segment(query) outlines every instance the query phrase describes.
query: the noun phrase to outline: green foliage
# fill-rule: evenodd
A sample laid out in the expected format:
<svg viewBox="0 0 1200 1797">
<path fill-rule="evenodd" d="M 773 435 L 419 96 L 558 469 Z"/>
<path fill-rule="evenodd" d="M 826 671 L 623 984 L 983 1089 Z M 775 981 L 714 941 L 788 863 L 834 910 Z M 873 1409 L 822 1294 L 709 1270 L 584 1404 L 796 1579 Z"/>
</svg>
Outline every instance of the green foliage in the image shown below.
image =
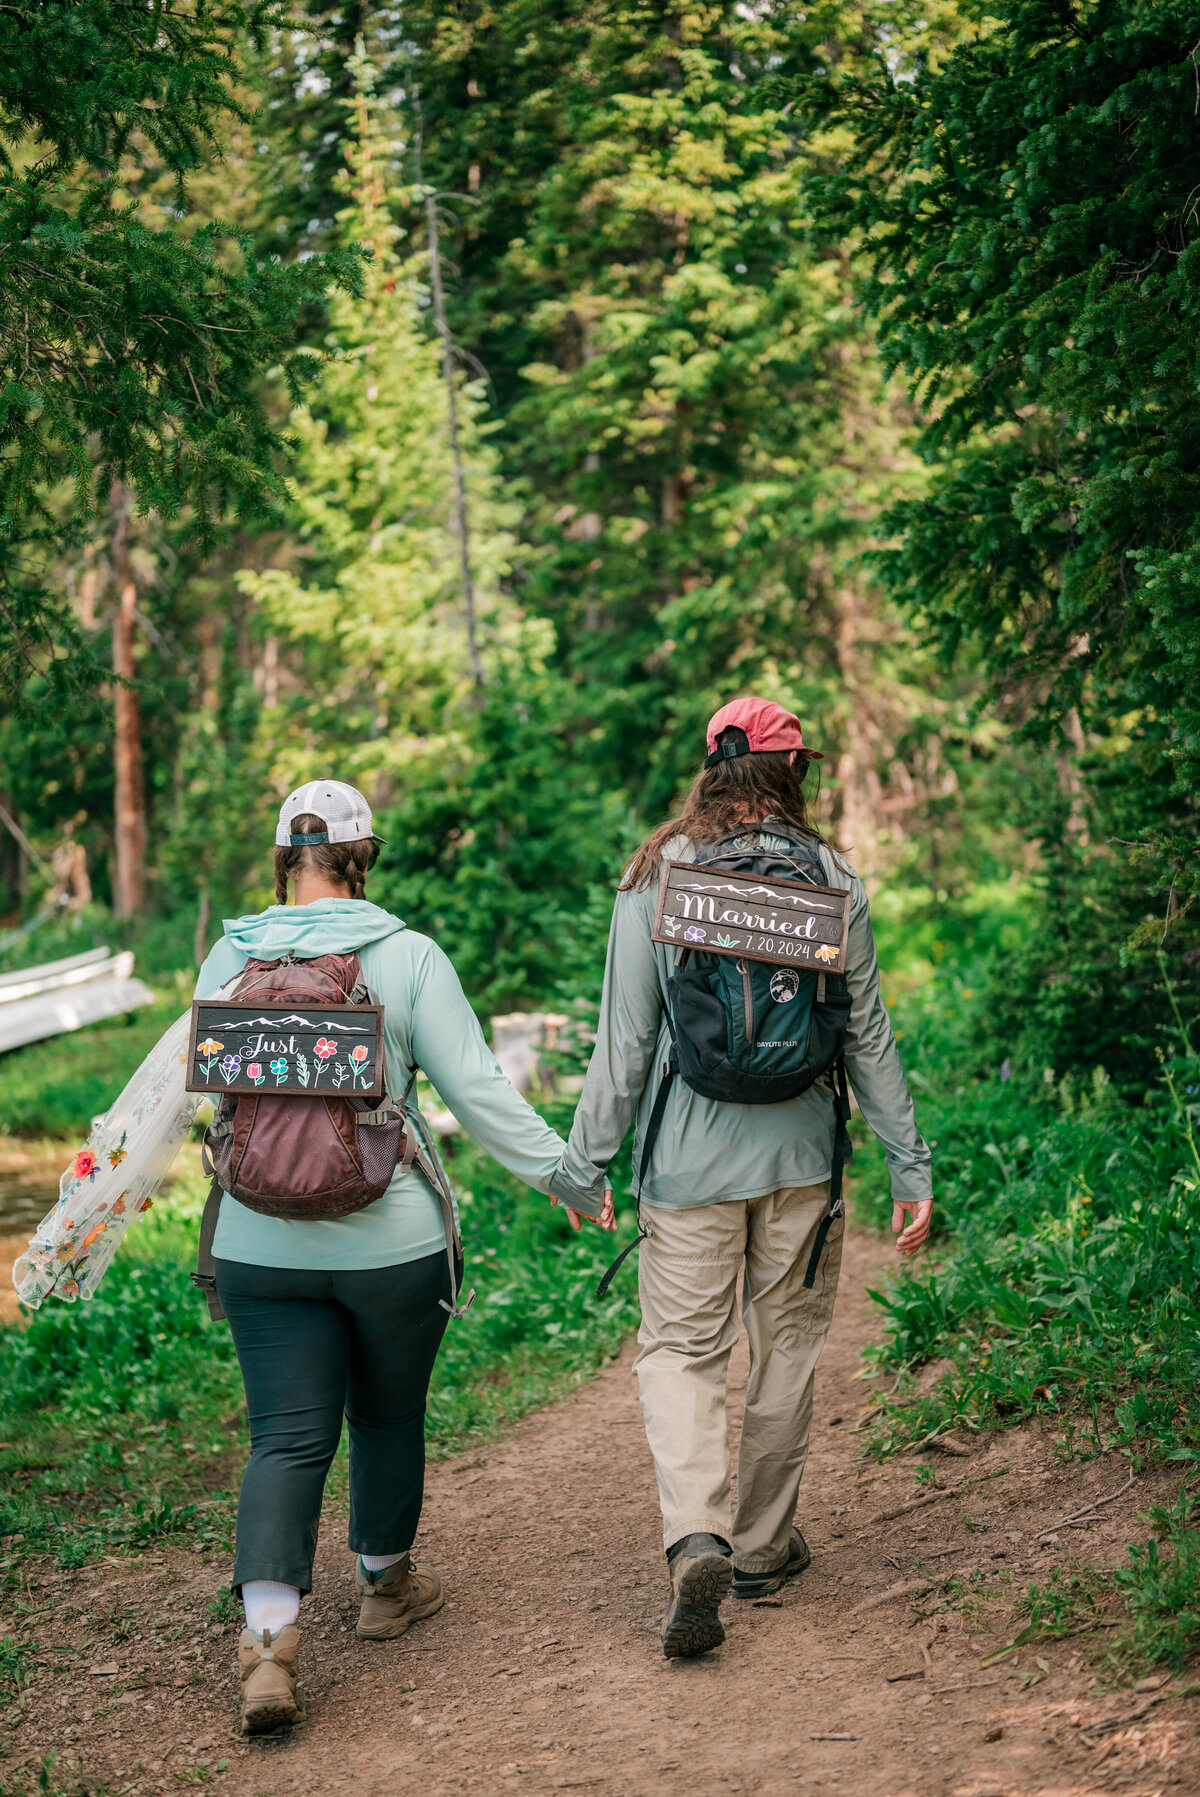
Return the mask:
<svg viewBox="0 0 1200 1797">
<path fill-rule="evenodd" d="M 358 276 L 355 256 L 281 263 L 212 221 L 192 230 L 148 225 L 138 204 L 118 197 L 118 165 L 130 149 L 175 178 L 181 208 L 185 181 L 211 150 L 227 115 L 242 112 L 235 96 L 238 42 L 248 33 L 258 41 L 283 18 L 279 4 L 223 1 L 184 12 L 105 0 L 81 4 L 55 3 L 0 12 L 0 262 L 0 538 L 6 542 L 0 667 L 11 683 L 44 670 L 57 692 L 71 668 L 46 652 L 59 637 L 80 646 L 70 610 L 50 589 L 46 559 L 71 540 L 71 519 L 47 494 L 59 480 L 70 484 L 77 516 L 89 513 L 114 480 L 129 483 L 141 508 L 174 520 L 181 512 L 203 549 L 214 545 L 218 520 L 230 510 L 242 521 L 271 516 L 285 487 L 278 466 L 284 445 L 263 402 L 262 377 L 278 365 L 294 391 L 313 364 L 292 354 L 298 314 L 335 280 L 350 287 Z"/>
<path fill-rule="evenodd" d="M 17 1766 L 12 1773 L 6 1776 L 3 1788 L 6 1797 L 123 1797 L 129 1786 L 119 1790 L 104 1782 L 97 1782 L 80 1767 L 58 1771 L 59 1754 L 52 1751 L 33 1762 Z"/>
<path fill-rule="evenodd" d="M 1102 1575 L 1090 1570 L 1080 1571 L 1055 1565 L 1045 1585 L 1029 1583 L 1022 1604 L 1029 1617 L 1028 1625 L 1017 1635 L 1014 1645 L 1060 1638 L 1085 1631 L 1099 1619 L 1102 1614 L 1106 1583 Z"/>
<path fill-rule="evenodd" d="M 0 1707 L 4 1707 L 19 1699 L 23 1689 L 30 1681 L 33 1666 L 36 1661 L 38 1650 L 37 1643 L 32 1641 L 18 1641 L 6 1635 L 0 1642 Z"/>
<path fill-rule="evenodd" d="M 1115 1656 L 1168 1665 L 1178 1672 L 1200 1647 L 1200 1534 L 1191 1524 L 1198 1504 L 1194 1495 L 1184 1490 L 1171 1510 L 1156 1505 L 1151 1514 L 1152 1535 L 1145 1545 L 1130 1545 L 1129 1564 L 1112 1575 L 1132 1615 L 1133 1630 L 1114 1645 Z"/>
<path fill-rule="evenodd" d="M 1036 1080 L 988 1062 L 978 1053 L 978 1014 L 991 1004 L 990 955 L 956 966 L 953 947 L 929 982 L 919 940 L 909 939 L 914 959 L 897 967 L 892 1002 L 926 1133 L 934 1146 L 939 1225 L 944 1243 L 937 1268 L 905 1267 L 878 1298 L 889 1320 L 879 1360 L 901 1370 L 900 1386 L 886 1405 L 878 1446 L 883 1452 L 960 1420 L 973 1427 L 1056 1413 L 1063 1418 L 1062 1454 L 1087 1457 L 1116 1447 L 1187 1461 L 1200 1455 L 1200 1340 L 1190 1296 L 1200 1272 L 1196 1244 L 1200 1236 L 1200 1064 L 1176 1026 L 1175 1053 L 1156 1064 L 1154 1079 L 1135 1106 L 1098 1067 L 1088 1081 L 1047 1072 Z M 856 1202 L 881 1222 L 887 1211 L 880 1156 L 869 1150 L 857 1161 Z M 991 921 L 992 957 L 1005 965 L 1011 925 Z M 937 1360 L 940 1374 L 933 1386 L 916 1388 L 906 1369 Z M 945 918 L 937 942 L 956 939 Z"/>
<path fill-rule="evenodd" d="M 821 230 L 859 235 L 869 268 L 861 290 L 887 368 L 904 371 L 925 412 L 921 446 L 934 471 L 925 491 L 894 506 L 888 519 L 900 540 L 876 560 L 885 581 L 950 658 L 967 645 L 982 656 L 1000 705 L 1052 753 L 1057 785 L 1023 804 L 1025 832 L 1041 840 L 1047 867 L 1045 915 L 1008 984 L 1007 1028 L 1019 1016 L 1030 1055 L 1044 1054 L 1059 1068 L 1098 1059 L 1122 1074 L 1154 1030 L 1154 978 L 1122 956 L 1123 942 L 1161 944 L 1166 924 L 1197 886 L 1194 796 L 1200 765 L 1200 646 L 1195 599 L 1196 532 L 1198 255 L 1191 175 L 1199 143 L 1191 14 L 1174 0 L 1107 0 L 1085 7 L 1014 0 L 997 14 L 965 6 L 961 40 L 951 52 L 897 66 L 889 31 L 870 63 L 795 88 L 810 129 L 832 129 L 838 154 L 814 157 L 806 190 Z M 1188 966 L 1197 949 L 1194 927 L 1175 928 Z M 1140 844 L 1134 879 L 1121 845 Z"/>
<path fill-rule="evenodd" d="M 638 810 L 658 814 L 695 767 L 699 727 L 732 688 L 757 684 L 797 707 L 828 738 L 845 730 L 854 705 L 839 678 L 838 614 L 854 581 L 845 564 L 876 504 L 878 470 L 896 474 L 895 426 L 861 326 L 847 305 L 850 271 L 840 251 L 814 252 L 804 238 L 795 123 L 767 80 L 809 68 L 833 35 L 846 43 L 854 24 L 829 8 L 568 9 L 556 15 L 524 0 L 495 9 L 469 4 L 451 26 L 440 6 L 417 4 L 404 13 L 419 85 L 426 176 L 442 193 L 471 196 L 457 210 L 455 326 L 495 382 L 505 463 L 527 495 L 526 530 L 535 549 L 521 591 L 556 626 L 562 662 L 586 691 L 594 728 L 591 751 L 607 779 L 626 782 Z M 902 719 L 919 709 L 879 668 L 875 683 Z"/>
</svg>

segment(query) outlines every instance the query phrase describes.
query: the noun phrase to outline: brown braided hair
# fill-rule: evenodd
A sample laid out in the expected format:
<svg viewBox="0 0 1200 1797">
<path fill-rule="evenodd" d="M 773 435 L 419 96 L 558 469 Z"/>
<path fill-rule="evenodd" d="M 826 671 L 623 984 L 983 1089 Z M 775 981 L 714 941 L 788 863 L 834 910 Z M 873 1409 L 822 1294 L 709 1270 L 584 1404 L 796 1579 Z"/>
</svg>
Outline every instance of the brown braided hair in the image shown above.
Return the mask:
<svg viewBox="0 0 1200 1797">
<path fill-rule="evenodd" d="M 331 881 L 348 885 L 351 899 L 365 898 L 365 878 L 371 862 L 373 844 L 371 838 L 356 841 L 300 846 L 276 846 L 274 853 L 275 895 L 277 904 L 286 905 L 288 896 L 288 882 L 304 869 L 319 873 Z M 290 820 L 291 832 L 297 834 L 315 834 L 326 830 L 327 822 L 314 814 L 300 814 Z"/>
</svg>

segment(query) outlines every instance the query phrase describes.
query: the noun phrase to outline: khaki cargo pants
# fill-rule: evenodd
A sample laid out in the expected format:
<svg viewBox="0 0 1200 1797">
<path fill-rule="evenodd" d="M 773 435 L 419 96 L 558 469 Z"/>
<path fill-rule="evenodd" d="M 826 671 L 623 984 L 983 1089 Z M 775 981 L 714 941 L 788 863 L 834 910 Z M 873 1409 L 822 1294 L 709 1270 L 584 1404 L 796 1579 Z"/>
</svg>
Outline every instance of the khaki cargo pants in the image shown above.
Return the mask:
<svg viewBox="0 0 1200 1797">
<path fill-rule="evenodd" d="M 784 1563 L 809 1441 L 814 1373 L 833 1314 L 845 1221 L 833 1222 L 811 1291 L 802 1286 L 815 1233 L 829 1202 L 827 1183 L 779 1190 L 762 1197 L 677 1211 L 644 1206 L 638 1277 L 642 1314 L 636 1370 L 647 1435 L 656 1468 L 667 1548 L 690 1532 L 710 1532 L 732 1542 L 737 1568 L 752 1573 L 771 1572 Z M 736 1284 L 744 1264 L 742 1311 L 749 1342 L 750 1368 L 739 1454 L 737 1515 L 731 1515 L 731 1461 L 725 1407 L 728 1360 L 739 1333 Z"/>
</svg>

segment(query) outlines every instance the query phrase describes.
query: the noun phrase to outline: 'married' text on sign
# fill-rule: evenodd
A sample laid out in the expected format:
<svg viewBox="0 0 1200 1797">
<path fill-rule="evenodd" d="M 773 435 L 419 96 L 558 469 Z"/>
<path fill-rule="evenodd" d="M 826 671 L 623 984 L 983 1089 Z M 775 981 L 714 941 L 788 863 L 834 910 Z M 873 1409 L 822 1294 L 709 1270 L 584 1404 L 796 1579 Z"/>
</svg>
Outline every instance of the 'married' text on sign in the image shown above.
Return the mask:
<svg viewBox="0 0 1200 1797">
<path fill-rule="evenodd" d="M 652 940 L 665 944 L 805 968 L 815 972 L 844 972 L 851 897 L 850 893 L 807 883 L 711 869 L 691 862 L 668 862 L 662 876 Z"/>
</svg>

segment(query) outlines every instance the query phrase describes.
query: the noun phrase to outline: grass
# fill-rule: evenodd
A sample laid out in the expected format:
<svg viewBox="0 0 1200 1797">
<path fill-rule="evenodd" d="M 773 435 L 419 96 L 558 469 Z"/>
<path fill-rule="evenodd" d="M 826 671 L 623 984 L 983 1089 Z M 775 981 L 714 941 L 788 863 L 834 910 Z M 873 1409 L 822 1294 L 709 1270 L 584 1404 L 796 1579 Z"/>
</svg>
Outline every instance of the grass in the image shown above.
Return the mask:
<svg viewBox="0 0 1200 1797">
<path fill-rule="evenodd" d="M 1009 1078 L 1006 1064 L 986 1064 L 977 1052 L 989 978 L 988 944 L 1003 941 L 1003 920 L 969 946 L 961 935 L 953 952 L 933 956 L 927 935 L 892 976 L 891 1000 L 923 1129 L 934 1147 L 937 1231 L 931 1258 L 903 1268 L 876 1298 L 885 1328 L 872 1353 L 883 1407 L 870 1447 L 881 1458 L 955 1426 L 974 1431 L 1045 1417 L 1060 1425 L 1055 1453 L 1065 1461 L 1113 1454 L 1115 1466 L 1173 1463 L 1186 1472 L 1200 1462 L 1200 1322 L 1194 1298 L 1200 1283 L 1200 1063 L 1180 1022 L 1175 1055 L 1149 1064 L 1141 1104 L 1120 1097 L 1099 1065 L 1085 1082 L 1046 1069 L 1037 1080 Z M 1118 1663 L 1180 1665 L 1200 1648 L 1200 1536 L 1192 1526 L 1192 1500 L 1183 1493 L 1174 1511 L 1153 1511 L 1123 1570 L 1100 1582 L 1067 1573 L 1027 1594 L 1025 1639 L 1044 1639 L 1080 1627 L 1103 1597 L 1122 1597 L 1130 1622 L 1113 1652 Z M 855 1162 L 858 1209 L 882 1222 L 888 1210 L 886 1167 L 876 1147 L 867 1141 Z"/>
<path fill-rule="evenodd" d="M 116 1019 L 0 1055 L 0 1135 L 19 1137 L 59 1137 L 84 1141 L 93 1116 L 104 1112 L 164 1032 L 191 1000 L 189 990 L 162 993 L 155 1004 Z"/>
<path fill-rule="evenodd" d="M 139 1553 L 167 1538 L 225 1552 L 231 1543 L 236 1488 L 247 1450 L 241 1383 L 228 1327 L 210 1323 L 205 1305 L 189 1284 L 202 1191 L 198 1173 L 190 1172 L 130 1233 L 95 1299 L 70 1307 L 52 1299 L 26 1323 L 0 1331 L 0 1575 L 12 1586 L 25 1558 L 47 1554 L 67 1568 L 107 1553 Z M 427 1434 L 434 1458 L 487 1438 L 508 1421 L 563 1393 L 616 1353 L 636 1322 L 635 1284 L 627 1277 L 604 1303 L 594 1300 L 595 1281 L 614 1251 L 612 1238 L 590 1229 L 572 1236 L 561 1213 L 505 1175 L 468 1141 L 458 1141 L 448 1157 L 461 1204 L 468 1276 L 478 1295 L 468 1317 L 448 1329 L 430 1393 Z M 330 1483 L 334 1502 L 344 1485 L 344 1461 Z"/>
</svg>

